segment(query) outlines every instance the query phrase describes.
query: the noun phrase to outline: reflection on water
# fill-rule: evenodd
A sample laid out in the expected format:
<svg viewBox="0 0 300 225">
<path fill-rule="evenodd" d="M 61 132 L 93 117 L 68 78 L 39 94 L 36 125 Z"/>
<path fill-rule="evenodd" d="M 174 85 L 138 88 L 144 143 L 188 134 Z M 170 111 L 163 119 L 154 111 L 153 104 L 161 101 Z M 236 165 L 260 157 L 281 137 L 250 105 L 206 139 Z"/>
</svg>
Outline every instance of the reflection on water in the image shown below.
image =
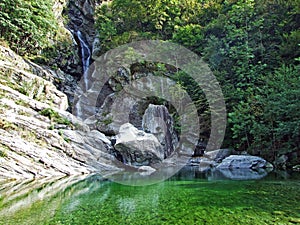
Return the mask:
<svg viewBox="0 0 300 225">
<path fill-rule="evenodd" d="M 220 220 L 224 224 L 287 224 L 300 222 L 300 197 L 298 193 L 300 186 L 300 179 L 299 174 L 288 175 L 283 173 L 273 173 L 260 180 L 236 181 L 228 179 L 228 172 L 236 177 L 243 178 L 247 172 L 217 171 L 207 174 L 201 173 L 192 167 L 187 167 L 178 172 L 176 176 L 162 182 L 146 186 L 128 186 L 112 182 L 98 175 L 37 180 L 5 182 L 0 183 L 0 224 L 92 224 L 177 224 L 218 224 Z M 258 172 L 259 176 L 265 176 L 264 172 Z"/>
</svg>

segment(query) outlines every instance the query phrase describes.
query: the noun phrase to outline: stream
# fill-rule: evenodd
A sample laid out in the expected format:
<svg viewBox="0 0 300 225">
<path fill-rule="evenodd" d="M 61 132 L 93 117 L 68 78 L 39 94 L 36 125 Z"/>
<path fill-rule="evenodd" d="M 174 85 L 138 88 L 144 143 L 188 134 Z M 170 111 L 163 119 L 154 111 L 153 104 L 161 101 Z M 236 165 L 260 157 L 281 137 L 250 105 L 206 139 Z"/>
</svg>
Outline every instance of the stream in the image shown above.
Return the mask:
<svg viewBox="0 0 300 225">
<path fill-rule="evenodd" d="M 0 225 L 21 224 L 141 224 L 221 224 L 245 224 L 293 224 L 300 223 L 300 177 L 299 173 L 288 174 L 284 172 L 273 172 L 258 180 L 234 180 L 212 177 L 200 172 L 192 172 L 184 168 L 172 177 L 162 182 L 145 186 L 128 186 L 113 182 L 99 175 L 24 181 L 14 181 L 0 183 Z"/>
</svg>

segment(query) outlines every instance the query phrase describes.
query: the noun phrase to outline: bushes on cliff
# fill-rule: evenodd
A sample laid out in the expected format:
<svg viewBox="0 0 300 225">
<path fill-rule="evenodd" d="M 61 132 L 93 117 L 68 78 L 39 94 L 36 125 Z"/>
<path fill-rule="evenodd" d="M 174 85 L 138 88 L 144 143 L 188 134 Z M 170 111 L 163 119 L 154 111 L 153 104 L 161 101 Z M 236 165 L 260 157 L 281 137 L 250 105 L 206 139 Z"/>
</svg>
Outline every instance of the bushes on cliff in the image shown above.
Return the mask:
<svg viewBox="0 0 300 225">
<path fill-rule="evenodd" d="M 19 54 L 24 55 L 36 54 L 43 48 L 49 45 L 49 41 L 55 34 L 57 23 L 54 16 L 52 9 L 52 0 L 32 0 L 28 1 L 24 0 L 2 0 L 0 3 L 0 36 L 5 39 L 9 43 L 11 48 Z"/>
</svg>

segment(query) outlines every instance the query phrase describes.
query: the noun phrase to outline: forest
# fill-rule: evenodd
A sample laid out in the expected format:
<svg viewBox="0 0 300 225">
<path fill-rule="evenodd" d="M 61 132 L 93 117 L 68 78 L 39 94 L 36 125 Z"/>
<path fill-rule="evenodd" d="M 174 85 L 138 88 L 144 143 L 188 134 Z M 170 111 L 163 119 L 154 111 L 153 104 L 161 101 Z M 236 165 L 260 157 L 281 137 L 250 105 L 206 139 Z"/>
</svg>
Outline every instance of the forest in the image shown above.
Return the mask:
<svg viewBox="0 0 300 225">
<path fill-rule="evenodd" d="M 114 0 L 104 2 L 96 0 L 95 19 L 95 28 L 101 42 L 101 52 L 103 53 L 118 46 L 137 40 L 162 40 L 174 42 L 184 46 L 197 54 L 206 61 L 219 82 L 225 97 L 228 121 L 225 139 L 223 144 L 223 148 L 232 148 L 239 151 L 246 151 L 251 154 L 261 156 L 272 161 L 283 154 L 291 155 L 298 162 L 300 157 L 300 16 L 300 2 L 295 0 L 146 0 L 142 1 L 134 0 Z M 52 8 L 53 0 L 32 0 L 28 1 L 18 0 L 0 0 L 0 43 L 8 46 L 19 54 L 30 59 L 38 58 L 42 55 L 46 57 L 53 57 L 53 46 L 58 46 L 65 43 L 59 32 Z M 174 74 L 174 79 L 191 95 L 197 106 L 201 115 L 209 114 L 203 94 L 188 75 L 180 72 Z"/>
</svg>

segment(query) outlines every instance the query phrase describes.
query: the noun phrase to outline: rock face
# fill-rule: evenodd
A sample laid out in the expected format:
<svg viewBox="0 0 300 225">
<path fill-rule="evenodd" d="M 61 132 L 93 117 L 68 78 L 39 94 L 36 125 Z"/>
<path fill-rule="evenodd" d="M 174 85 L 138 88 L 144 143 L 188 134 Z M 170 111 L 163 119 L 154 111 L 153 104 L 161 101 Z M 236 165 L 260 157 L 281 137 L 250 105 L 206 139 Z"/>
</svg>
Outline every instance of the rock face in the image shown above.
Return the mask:
<svg viewBox="0 0 300 225">
<path fill-rule="evenodd" d="M 69 0 L 68 6 L 68 10 L 69 22 L 67 25 L 68 28 L 72 33 L 80 49 L 81 55 L 80 53 L 82 67 L 82 71 L 85 72 L 87 66 L 91 63 L 90 61 L 93 44 L 95 37 L 94 20 L 93 16 L 94 14 L 95 2 L 90 0 Z M 83 50 L 89 52 L 88 60 L 83 58 L 87 55 L 82 54 Z"/>
<path fill-rule="evenodd" d="M 149 134 L 137 129 L 131 123 L 126 123 L 120 127 L 119 133 L 116 140 L 115 148 L 121 155 L 125 163 L 130 165 L 139 166 L 147 166 L 159 163 L 163 160 L 164 156 L 164 152 L 162 147 L 157 139 L 153 134 Z"/>
<path fill-rule="evenodd" d="M 268 165 L 267 161 L 259 157 L 247 155 L 231 155 L 223 160 L 216 168 L 219 169 L 255 169 L 264 168 L 268 166 Z"/>
<path fill-rule="evenodd" d="M 32 66 L 28 64 L 21 58 L 20 58 L 10 50 L 0 46 L 0 56 L 5 57 L 5 61 L 0 61 L 0 75 L 2 79 L 1 84 L 16 90 L 24 95 L 28 96 L 29 98 L 38 100 L 48 104 L 52 104 L 56 107 L 62 110 L 66 110 L 68 107 L 68 100 L 66 95 L 59 91 L 57 89 L 52 83 L 45 80 L 40 77 L 31 73 Z M 13 57 L 8 58 L 9 60 L 4 56 L 9 55 L 13 55 Z"/>
<path fill-rule="evenodd" d="M 85 37 L 86 37 L 90 47 L 93 45 L 94 40 L 95 36 L 94 21 L 93 15 L 94 15 L 95 2 L 90 0 L 69 0 L 68 7 L 68 12 L 70 20 L 68 25 L 68 29 L 72 31 L 76 32 L 79 30 L 83 33 Z"/>
<path fill-rule="evenodd" d="M 177 134 L 176 133 L 174 129 L 174 124 L 173 119 L 170 115 L 167 108 L 165 106 L 161 105 L 156 105 L 150 104 L 146 110 L 143 117 L 142 124 L 143 129 L 145 132 L 153 134 L 156 137 L 163 147 L 164 151 L 164 157 L 166 158 L 176 149 L 178 142 Z"/>
<path fill-rule="evenodd" d="M 68 105 L 67 96 L 56 89 L 52 83 L 32 73 L 32 64 L 29 64 L 10 50 L 2 47 L 0 49 L 0 165 L 0 179 L 11 178 L 17 179 L 22 178 L 32 178 L 71 175 L 89 173 L 101 170 L 117 170 L 113 163 L 113 157 L 110 153 L 111 149 L 110 141 L 102 134 L 98 131 L 92 130 L 71 114 L 65 111 Z M 42 73 L 47 74 L 47 70 Z"/>
<path fill-rule="evenodd" d="M 77 49 L 78 49 L 78 45 L 73 37 L 73 35 L 65 26 L 65 10 L 69 1 L 70 0 L 57 0 L 53 2 L 53 12 L 58 24 L 57 34 L 54 40 L 51 40 L 50 42 L 55 52 L 52 52 L 51 57 L 46 57 L 46 61 L 43 61 L 44 57 L 41 58 L 42 62 L 41 63 L 47 65 L 52 68 L 59 68 L 65 73 L 76 77 L 80 76 L 81 71 L 82 69 L 80 64 L 80 60 Z"/>
</svg>

